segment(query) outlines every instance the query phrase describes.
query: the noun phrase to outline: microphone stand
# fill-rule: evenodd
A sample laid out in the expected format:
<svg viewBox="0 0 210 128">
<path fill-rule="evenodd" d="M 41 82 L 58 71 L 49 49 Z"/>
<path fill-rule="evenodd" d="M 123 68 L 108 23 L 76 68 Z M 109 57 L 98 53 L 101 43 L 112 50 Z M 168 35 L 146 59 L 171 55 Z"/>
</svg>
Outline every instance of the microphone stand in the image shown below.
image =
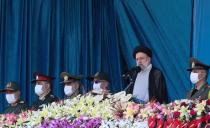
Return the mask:
<svg viewBox="0 0 210 128">
<path fill-rule="evenodd" d="M 129 79 L 129 83 L 125 89 L 122 91 L 127 91 L 127 89 L 134 85 L 135 80 L 134 80 L 132 76 L 134 75 L 132 74 L 136 74 L 141 71 L 140 67 L 138 66 L 133 68 L 127 73 L 126 74 L 128 75 L 124 75 L 124 77 Z"/>
<path fill-rule="evenodd" d="M 123 91 L 127 91 L 127 90 L 130 86 L 134 84 L 135 83 L 131 81 L 128 85 Z"/>
<path fill-rule="evenodd" d="M 128 75 L 130 83 L 129 81 L 129 83 L 125 89 L 122 91 L 127 91 L 127 89 L 131 87 L 134 83 L 134 82 L 131 76 L 129 75 Z"/>
</svg>

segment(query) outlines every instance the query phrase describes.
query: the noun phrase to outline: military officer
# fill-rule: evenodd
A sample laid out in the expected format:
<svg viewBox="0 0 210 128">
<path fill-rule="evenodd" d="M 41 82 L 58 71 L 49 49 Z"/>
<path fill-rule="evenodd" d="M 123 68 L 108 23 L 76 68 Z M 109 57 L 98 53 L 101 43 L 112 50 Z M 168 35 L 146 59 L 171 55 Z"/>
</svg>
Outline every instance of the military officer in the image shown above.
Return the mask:
<svg viewBox="0 0 210 128">
<path fill-rule="evenodd" d="M 208 97 L 210 90 L 209 86 L 207 82 L 208 73 L 210 66 L 207 65 L 194 58 L 191 58 L 190 61 L 191 68 L 190 68 L 186 70 L 190 71 L 190 79 L 192 83 L 193 84 L 195 85 L 193 89 L 187 94 L 187 98 L 190 99 L 198 99 L 196 98 L 203 99 L 208 99 Z"/>
<path fill-rule="evenodd" d="M 109 85 L 109 79 L 106 73 L 101 72 L 97 72 L 94 76 L 88 77 L 88 81 L 89 80 L 93 81 L 93 84 L 91 93 L 96 94 L 105 94 L 105 95 L 109 93 L 109 89 L 108 91 Z"/>
<path fill-rule="evenodd" d="M 80 90 L 81 88 L 84 93 L 84 89 L 80 81 L 82 80 L 82 76 L 81 75 L 77 76 L 72 75 L 66 72 L 62 72 L 60 75 L 60 77 L 63 81 L 59 83 L 63 85 L 64 85 L 64 92 L 66 99 L 70 99 L 75 97 L 80 94 Z"/>
<path fill-rule="evenodd" d="M 35 79 L 31 81 L 31 82 L 35 84 L 35 94 L 39 97 L 38 100 L 35 101 L 32 106 L 32 109 L 35 110 L 41 109 L 43 105 L 46 105 L 53 102 L 58 101 L 58 98 L 51 93 L 51 89 L 52 83 L 51 83 L 54 78 L 55 77 L 49 77 L 51 76 L 44 75 L 40 73 L 34 73 L 33 75 Z"/>
<path fill-rule="evenodd" d="M 21 95 L 20 90 L 18 84 L 14 82 L 9 82 L 8 84 L 7 82 L 5 89 L 1 90 L 0 91 L 1 92 L 5 93 L 6 99 L 9 105 L 4 111 L 3 113 L 5 114 L 10 113 L 18 114 L 22 112 L 22 111 L 26 111 L 28 108 L 28 106 L 23 102 L 25 101 L 21 101 L 20 98 L 20 93 Z"/>
</svg>

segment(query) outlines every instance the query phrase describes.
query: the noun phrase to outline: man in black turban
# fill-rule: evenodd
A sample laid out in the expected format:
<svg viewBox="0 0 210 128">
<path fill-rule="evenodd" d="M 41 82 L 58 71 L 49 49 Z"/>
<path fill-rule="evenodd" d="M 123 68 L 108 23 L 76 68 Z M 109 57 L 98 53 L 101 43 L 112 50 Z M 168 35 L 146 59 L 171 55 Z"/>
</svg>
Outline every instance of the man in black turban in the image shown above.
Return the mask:
<svg viewBox="0 0 210 128">
<path fill-rule="evenodd" d="M 132 93 L 135 98 L 141 101 L 147 102 L 153 100 L 155 100 L 161 103 L 167 103 L 167 99 L 168 99 L 167 95 L 167 91 L 165 79 L 163 74 L 160 70 L 156 68 L 151 64 L 152 52 L 148 47 L 141 46 L 137 46 L 134 50 L 133 53 L 133 57 L 136 61 L 137 67 L 140 67 L 138 68 L 133 68 L 139 70 L 133 70 L 131 74 L 130 74 L 134 83 L 132 87 L 131 85 L 127 90 L 127 93 Z"/>
</svg>

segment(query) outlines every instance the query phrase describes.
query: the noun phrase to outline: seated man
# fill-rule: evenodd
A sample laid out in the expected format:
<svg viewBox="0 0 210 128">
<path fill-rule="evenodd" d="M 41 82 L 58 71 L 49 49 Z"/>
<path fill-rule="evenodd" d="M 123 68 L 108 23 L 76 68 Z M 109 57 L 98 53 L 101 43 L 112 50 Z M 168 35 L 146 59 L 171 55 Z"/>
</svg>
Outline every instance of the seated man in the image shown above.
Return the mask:
<svg viewBox="0 0 210 128">
<path fill-rule="evenodd" d="M 66 97 L 66 98 L 70 98 L 70 99 L 75 97 L 79 94 L 80 90 L 81 87 L 82 89 L 82 85 L 80 81 L 82 80 L 82 76 L 80 75 L 81 76 L 76 76 L 70 75 L 70 74 L 66 72 L 62 72 L 60 75 L 60 78 L 64 80 L 61 82 L 60 83 L 64 85 L 64 93 Z M 84 89 L 83 90 L 84 92 Z"/>
<path fill-rule="evenodd" d="M 54 77 L 47 76 L 39 73 L 34 73 L 33 75 L 35 79 L 31 81 L 33 82 L 31 83 L 35 83 L 35 92 L 37 96 L 38 94 L 39 99 L 34 102 L 32 106 L 33 111 L 34 110 L 37 110 L 42 108 L 42 105 L 51 103 L 59 100 L 58 99 L 56 96 L 55 96 L 51 94 L 51 83 L 54 78 Z"/>
<path fill-rule="evenodd" d="M 94 94 L 105 94 L 105 95 L 109 93 L 108 86 L 109 88 L 109 80 L 108 76 L 104 73 L 100 72 L 97 72 L 95 75 L 88 78 L 89 80 L 93 81 L 93 85 L 91 93 Z"/>
<path fill-rule="evenodd" d="M 22 111 L 26 111 L 28 108 L 26 104 L 22 101 L 20 99 L 20 91 L 18 86 L 17 83 L 13 82 L 9 82 L 8 84 L 7 82 L 5 89 L 1 90 L 0 91 L 1 92 L 7 93 L 6 94 L 6 99 L 9 105 L 10 106 L 6 108 L 3 113 L 5 114 L 10 113 L 18 114 L 22 112 Z"/>
<path fill-rule="evenodd" d="M 210 88 L 207 82 L 208 72 L 208 71 L 210 67 L 210 66 L 206 65 L 194 58 L 191 58 L 190 61 L 191 68 L 187 69 L 187 70 L 191 72 L 190 74 L 190 78 L 191 82 L 196 86 L 187 94 L 187 99 L 197 99 L 195 98 L 204 99 L 208 99 L 209 91 L 210 93 Z"/>
</svg>

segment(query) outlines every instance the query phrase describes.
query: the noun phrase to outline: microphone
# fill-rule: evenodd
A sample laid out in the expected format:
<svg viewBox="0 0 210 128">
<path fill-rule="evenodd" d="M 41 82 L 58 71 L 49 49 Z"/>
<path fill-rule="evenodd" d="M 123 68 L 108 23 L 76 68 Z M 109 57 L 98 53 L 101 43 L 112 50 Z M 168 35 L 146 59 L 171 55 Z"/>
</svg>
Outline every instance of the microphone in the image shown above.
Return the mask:
<svg viewBox="0 0 210 128">
<path fill-rule="evenodd" d="M 137 67 L 134 67 L 133 71 L 134 69 L 137 73 L 141 71 L 141 70 L 140 66 L 135 66 Z"/>
<path fill-rule="evenodd" d="M 121 77 L 124 79 L 126 79 L 130 77 L 130 74 L 123 74 Z"/>
<path fill-rule="evenodd" d="M 131 69 L 126 73 L 122 75 L 122 78 L 126 80 L 129 80 L 129 83 L 124 90 L 125 91 L 129 90 L 127 89 L 134 85 L 135 81 L 133 77 L 134 75 L 141 71 L 141 70 L 140 66 L 136 66 Z"/>
<path fill-rule="evenodd" d="M 141 68 L 138 66 L 136 66 L 134 67 L 124 74 L 122 76 L 123 79 L 127 79 L 133 76 L 133 74 L 135 74 L 141 71 Z"/>
</svg>

